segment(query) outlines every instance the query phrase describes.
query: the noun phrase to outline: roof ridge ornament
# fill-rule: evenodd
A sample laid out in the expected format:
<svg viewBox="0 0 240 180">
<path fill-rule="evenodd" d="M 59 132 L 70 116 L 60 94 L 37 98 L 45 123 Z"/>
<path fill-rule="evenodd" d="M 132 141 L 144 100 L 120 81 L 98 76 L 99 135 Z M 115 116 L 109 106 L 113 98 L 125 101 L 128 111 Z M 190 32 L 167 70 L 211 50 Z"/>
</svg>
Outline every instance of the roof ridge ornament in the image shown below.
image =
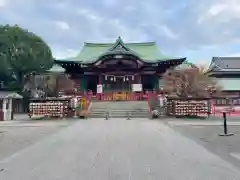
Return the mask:
<svg viewBox="0 0 240 180">
<path fill-rule="evenodd" d="M 114 44 L 109 50 L 110 51 L 116 51 L 114 50 L 121 51 L 130 51 L 132 50 L 125 46 L 125 45 L 121 37 L 119 36 Z"/>
<path fill-rule="evenodd" d="M 123 42 L 122 38 L 120 37 L 122 36 L 118 36 L 117 40 L 115 41 L 119 41 Z"/>
</svg>

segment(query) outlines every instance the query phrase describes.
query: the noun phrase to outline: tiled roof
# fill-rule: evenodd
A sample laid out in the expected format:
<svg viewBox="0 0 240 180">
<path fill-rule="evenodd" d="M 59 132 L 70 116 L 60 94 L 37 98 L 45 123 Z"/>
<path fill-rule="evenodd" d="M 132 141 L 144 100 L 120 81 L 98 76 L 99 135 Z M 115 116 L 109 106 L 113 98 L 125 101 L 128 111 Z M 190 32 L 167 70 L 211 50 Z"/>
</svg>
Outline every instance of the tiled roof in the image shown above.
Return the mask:
<svg viewBox="0 0 240 180">
<path fill-rule="evenodd" d="M 17 99 L 22 99 L 23 97 L 17 93 L 13 92 L 5 91 L 0 91 L 0 99 L 10 98 Z"/>
<path fill-rule="evenodd" d="M 183 59 L 181 58 L 171 57 L 163 55 L 158 48 L 156 44 L 156 42 L 133 43 L 124 43 L 120 37 L 115 41 L 117 42 L 113 43 L 84 43 L 84 45 L 80 53 L 75 57 L 66 59 L 56 60 L 59 61 L 80 62 L 83 63 L 91 63 L 97 61 L 100 57 L 109 53 L 110 54 L 114 54 L 114 53 L 118 54 L 126 53 L 135 55 L 145 62 L 154 62 L 163 60 L 178 59 Z"/>
<path fill-rule="evenodd" d="M 240 71 L 240 57 L 213 57 L 212 61 L 209 67 L 208 72 L 227 72 L 236 71 Z"/>
</svg>

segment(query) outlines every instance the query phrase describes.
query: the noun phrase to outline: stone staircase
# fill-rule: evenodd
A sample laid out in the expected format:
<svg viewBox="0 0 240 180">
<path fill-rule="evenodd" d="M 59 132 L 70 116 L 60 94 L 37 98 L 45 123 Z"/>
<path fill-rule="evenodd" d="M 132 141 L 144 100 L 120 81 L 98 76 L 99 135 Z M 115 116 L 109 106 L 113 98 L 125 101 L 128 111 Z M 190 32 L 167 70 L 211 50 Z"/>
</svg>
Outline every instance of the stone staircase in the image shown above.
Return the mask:
<svg viewBox="0 0 240 180">
<path fill-rule="evenodd" d="M 107 113 L 108 115 L 109 113 L 109 118 L 126 118 L 129 116 L 132 118 L 149 118 L 148 105 L 146 101 L 95 101 L 97 102 L 92 102 L 91 111 L 89 115 L 89 118 L 105 118 Z"/>
</svg>

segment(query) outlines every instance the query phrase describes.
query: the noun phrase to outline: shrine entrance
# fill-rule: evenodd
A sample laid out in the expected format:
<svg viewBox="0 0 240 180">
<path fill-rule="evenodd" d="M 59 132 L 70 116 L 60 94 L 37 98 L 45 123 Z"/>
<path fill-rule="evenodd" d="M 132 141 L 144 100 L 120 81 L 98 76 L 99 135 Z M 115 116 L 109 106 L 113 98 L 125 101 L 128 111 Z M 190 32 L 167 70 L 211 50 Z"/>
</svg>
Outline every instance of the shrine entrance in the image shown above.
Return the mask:
<svg viewBox="0 0 240 180">
<path fill-rule="evenodd" d="M 105 100 L 109 101 L 113 100 L 116 101 L 121 100 L 125 101 L 127 100 L 131 101 L 135 100 L 139 100 L 141 99 L 140 95 L 136 94 L 136 92 L 133 92 L 133 87 L 132 87 L 137 81 L 139 76 L 136 73 L 135 75 L 131 74 L 126 75 L 122 75 L 123 73 L 116 72 L 115 74 L 111 73 L 112 74 L 104 74 L 102 77 L 103 92 L 101 95 L 101 100 Z"/>
<path fill-rule="evenodd" d="M 132 90 L 132 85 L 134 82 L 134 76 L 132 75 L 126 75 L 122 76 L 118 75 L 105 75 L 104 81 L 103 82 L 103 86 L 104 92 L 131 92 Z"/>
</svg>

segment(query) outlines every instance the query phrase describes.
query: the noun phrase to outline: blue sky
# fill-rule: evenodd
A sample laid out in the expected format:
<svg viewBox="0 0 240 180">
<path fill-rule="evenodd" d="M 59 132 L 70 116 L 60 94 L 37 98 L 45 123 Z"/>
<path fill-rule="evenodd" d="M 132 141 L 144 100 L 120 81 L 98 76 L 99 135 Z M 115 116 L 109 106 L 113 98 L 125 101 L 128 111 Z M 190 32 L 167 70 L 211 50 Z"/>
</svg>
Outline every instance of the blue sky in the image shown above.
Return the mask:
<svg viewBox="0 0 240 180">
<path fill-rule="evenodd" d="M 189 61 L 199 64 L 208 64 L 213 56 L 240 56 L 240 22 L 240 0 L 0 0 L 0 24 L 18 24 L 22 27 L 34 32 L 43 38 L 50 46 L 55 57 L 59 58 L 73 56 L 79 52 L 84 41 L 97 42 L 114 42 L 119 35 L 127 42 L 156 41 L 163 53 L 167 55 L 182 56 L 188 57 Z"/>
</svg>

